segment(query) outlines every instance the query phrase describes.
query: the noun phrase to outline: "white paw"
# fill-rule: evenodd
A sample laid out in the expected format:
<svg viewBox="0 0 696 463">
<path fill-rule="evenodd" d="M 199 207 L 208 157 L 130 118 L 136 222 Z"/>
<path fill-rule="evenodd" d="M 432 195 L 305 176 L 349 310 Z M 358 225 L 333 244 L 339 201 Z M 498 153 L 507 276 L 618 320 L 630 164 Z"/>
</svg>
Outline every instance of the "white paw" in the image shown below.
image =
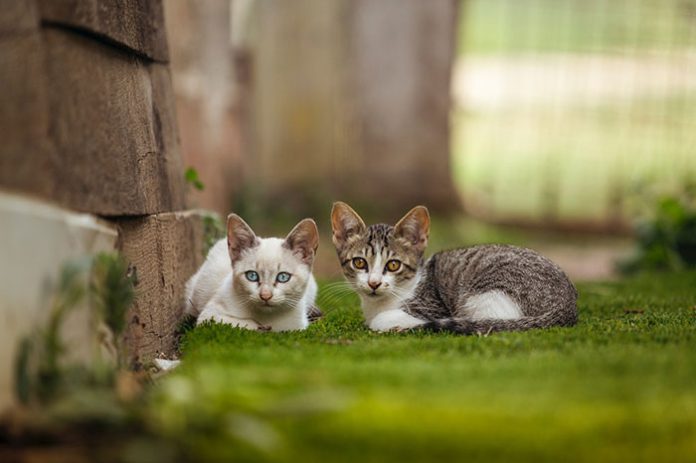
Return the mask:
<svg viewBox="0 0 696 463">
<path fill-rule="evenodd" d="M 378 314 L 371 320 L 369 326 L 372 330 L 381 332 L 400 331 L 405 331 L 425 323 L 425 321 L 414 317 L 399 309 L 385 311 Z"/>
</svg>

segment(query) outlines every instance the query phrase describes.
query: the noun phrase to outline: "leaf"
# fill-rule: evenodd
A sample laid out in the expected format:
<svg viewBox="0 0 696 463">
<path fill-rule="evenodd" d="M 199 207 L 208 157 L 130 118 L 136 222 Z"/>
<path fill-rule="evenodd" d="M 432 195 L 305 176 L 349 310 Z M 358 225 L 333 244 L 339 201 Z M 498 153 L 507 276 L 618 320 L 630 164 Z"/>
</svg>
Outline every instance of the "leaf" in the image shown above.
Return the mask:
<svg viewBox="0 0 696 463">
<path fill-rule="evenodd" d="M 623 273 L 632 273 L 642 269 L 676 271 L 689 266 L 696 266 L 696 209 L 689 192 L 685 191 L 683 195 L 669 196 L 662 197 L 655 203 L 652 215 L 652 219 L 639 222 L 634 230 L 637 241 L 636 250 L 631 257 L 620 262 L 618 266 Z"/>
<path fill-rule="evenodd" d="M 185 172 L 185 178 L 186 182 L 193 186 L 196 189 L 200 191 L 204 190 L 204 183 L 200 180 L 199 175 L 196 169 L 192 167 L 188 167 Z"/>
<path fill-rule="evenodd" d="M 675 197 L 664 197 L 658 204 L 658 215 L 672 225 L 677 225 L 682 222 L 686 214 L 686 209 L 679 199 Z"/>
</svg>

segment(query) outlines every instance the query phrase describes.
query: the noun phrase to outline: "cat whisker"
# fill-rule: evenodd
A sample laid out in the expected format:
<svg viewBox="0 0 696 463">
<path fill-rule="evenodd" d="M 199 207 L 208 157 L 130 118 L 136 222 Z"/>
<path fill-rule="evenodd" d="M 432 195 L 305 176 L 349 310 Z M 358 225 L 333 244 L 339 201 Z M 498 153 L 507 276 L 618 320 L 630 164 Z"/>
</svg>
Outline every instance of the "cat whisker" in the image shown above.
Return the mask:
<svg viewBox="0 0 696 463">
<path fill-rule="evenodd" d="M 324 288 L 335 286 L 350 286 L 351 284 L 347 281 L 343 280 L 339 280 L 339 281 L 330 282 L 323 285 L 321 286 Z"/>
<path fill-rule="evenodd" d="M 320 291 L 320 296 L 346 295 L 347 294 L 353 293 L 354 291 L 352 287 L 333 287 L 335 288 L 322 289 L 324 290 Z"/>
<path fill-rule="evenodd" d="M 353 290 L 345 289 L 343 290 L 337 291 L 323 292 L 319 295 L 318 300 L 330 302 L 335 303 L 349 295 L 353 294 Z"/>
<path fill-rule="evenodd" d="M 345 289 L 341 290 L 337 290 L 328 292 L 322 292 L 319 297 L 329 297 L 344 296 L 349 295 L 354 293 L 354 291 L 349 289 Z"/>
</svg>

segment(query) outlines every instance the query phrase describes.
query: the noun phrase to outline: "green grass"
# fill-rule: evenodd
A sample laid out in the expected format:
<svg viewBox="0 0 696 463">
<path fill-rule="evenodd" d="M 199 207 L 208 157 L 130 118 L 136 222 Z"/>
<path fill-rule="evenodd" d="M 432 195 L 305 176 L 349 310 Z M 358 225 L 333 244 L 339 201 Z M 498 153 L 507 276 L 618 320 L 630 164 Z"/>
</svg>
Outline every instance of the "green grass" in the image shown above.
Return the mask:
<svg viewBox="0 0 696 463">
<path fill-rule="evenodd" d="M 302 333 L 258 333 L 217 325 L 200 327 L 188 333 L 183 341 L 184 365 L 155 388 L 150 423 L 174 439 L 183 451 L 195 460 L 357 461 L 696 461 L 696 272 L 673 275 L 648 275 L 620 282 L 584 284 L 580 288 L 580 320 L 577 327 L 475 337 L 417 334 L 374 334 L 363 327 L 354 294 L 334 295 L 323 284 L 321 300 L 327 316 Z"/>
</svg>

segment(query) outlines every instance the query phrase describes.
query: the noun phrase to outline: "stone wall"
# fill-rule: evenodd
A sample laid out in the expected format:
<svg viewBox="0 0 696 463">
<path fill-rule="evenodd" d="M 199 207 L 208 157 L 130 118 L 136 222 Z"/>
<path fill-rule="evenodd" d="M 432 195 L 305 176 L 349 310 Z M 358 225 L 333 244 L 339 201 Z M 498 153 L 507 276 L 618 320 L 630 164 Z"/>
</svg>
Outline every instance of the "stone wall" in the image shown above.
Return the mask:
<svg viewBox="0 0 696 463">
<path fill-rule="evenodd" d="M 0 15 L 15 14 L 20 25 L 0 30 L 0 78 L 4 88 L 0 96 L 0 139 L 4 141 L 0 161 L 0 185 L 51 199 L 71 209 L 107 216 L 138 215 L 185 209 L 183 179 L 165 40 L 161 14 L 148 18 L 125 13 L 128 3 L 118 8 L 110 1 L 79 2 L 80 8 L 69 9 L 57 7 L 72 2 L 32 1 L 13 0 L 9 2 L 10 11 L 0 11 Z M 117 28 L 118 19 L 140 18 L 140 22 Z M 92 17 L 103 10 L 111 14 L 111 22 Z M 149 33 L 156 34 L 160 45 L 141 39 Z M 150 11 L 158 1 L 133 3 L 150 5 L 145 11 Z M 164 62 L 149 59 L 150 53 Z M 159 17 L 159 25 L 151 23 Z"/>
<path fill-rule="evenodd" d="M 202 260 L 202 224 L 199 213 L 187 211 L 186 189 L 180 152 L 162 4 L 160 0 L 5 0 L 0 11 L 0 188 L 0 194 L 31 198 L 64 214 L 85 213 L 119 234 L 114 244 L 138 271 L 139 281 L 127 336 L 133 366 L 157 355 L 174 353 L 174 331 L 179 320 L 183 285 Z M 92 250 L 84 234 L 76 233 L 74 237 L 51 242 L 60 249 L 55 255 L 71 255 L 70 249 Z M 13 246 L 24 246 L 23 252 L 32 253 L 31 241 L 0 244 L 3 251 Z M 50 278 L 55 266 L 29 273 L 35 278 Z M 0 258 L 0 275 L 13 271 L 5 259 Z M 2 211 L 4 220 L 19 220 L 16 212 Z M 4 300 L 0 303 L 0 313 L 9 310 Z M 32 301 L 33 295 L 27 293 L 25 301 Z"/>
</svg>

